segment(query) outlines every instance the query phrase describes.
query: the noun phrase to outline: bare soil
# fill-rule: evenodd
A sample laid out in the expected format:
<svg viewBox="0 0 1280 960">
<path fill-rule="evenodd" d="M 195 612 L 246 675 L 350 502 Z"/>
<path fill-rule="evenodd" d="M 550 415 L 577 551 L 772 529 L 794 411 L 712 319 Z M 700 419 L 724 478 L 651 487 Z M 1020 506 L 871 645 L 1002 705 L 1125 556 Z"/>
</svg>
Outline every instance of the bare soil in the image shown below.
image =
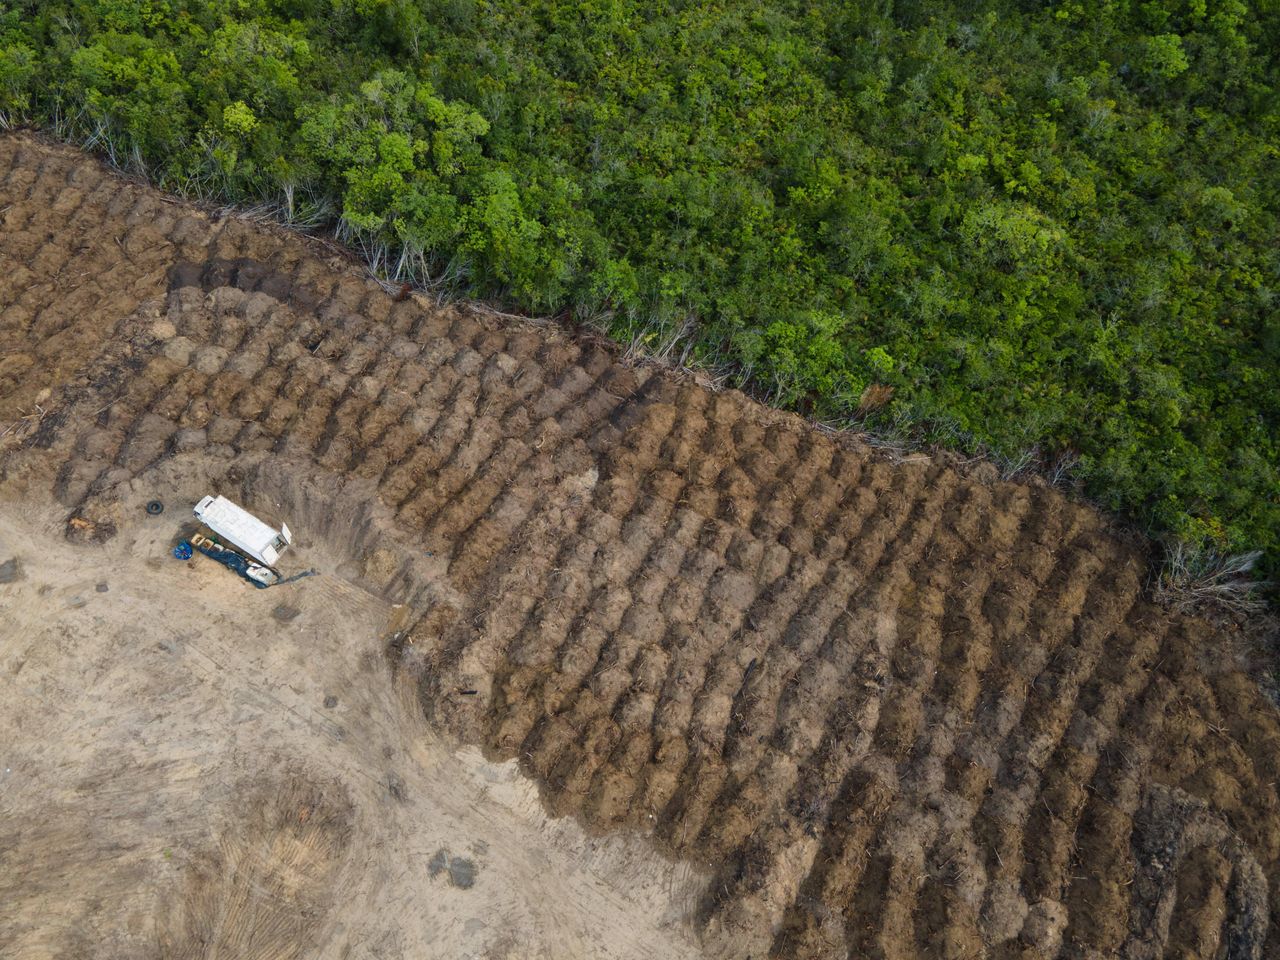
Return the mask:
<svg viewBox="0 0 1280 960">
<path fill-rule="evenodd" d="M 1043 485 L 1011 483 L 922 456 L 898 462 L 685 376 L 626 364 L 596 339 L 393 295 L 328 248 L 272 227 L 201 211 L 115 177 L 81 154 L 14 134 L 0 144 L 0 527 L 19 543 L 0 655 L 15 693 L 0 703 L 0 727 L 26 778 L 0 795 L 0 938 L 41 956 L 77 956 L 78 930 L 171 956 L 352 956 L 453 956 L 426 937 L 477 930 L 476 956 L 680 956 L 690 949 L 715 957 L 1278 957 L 1280 717 L 1233 657 L 1232 636 L 1147 601 L 1144 557 L 1098 514 Z M 299 531 L 298 568 L 321 557 L 322 576 L 259 595 L 219 572 L 164 559 L 190 502 L 215 489 Z M 511 802 L 495 815 L 446 782 L 491 772 L 523 797 L 513 762 L 538 786 L 542 809 Z M 210 651 L 217 663 L 186 657 L 201 695 L 170 696 L 179 676 L 156 644 L 171 633 Z M 309 946 L 209 948 L 231 911 L 238 937 Z M 93 612 L 124 602 L 122 576 L 134 594 L 127 620 Z M 355 701 L 369 728 L 334 718 Z M 307 941 L 278 933 L 305 916 Z M 573 885 L 584 857 L 600 879 Z M 159 519 L 144 515 L 152 497 L 171 505 Z M 502 903 L 469 907 L 487 888 Z"/>
<path fill-rule="evenodd" d="M 180 563 L 170 556 L 174 522 L 139 515 L 106 545 L 71 545 L 59 534 L 63 518 L 46 511 L 16 519 L 8 502 L 0 516 L 0 553 L 22 557 L 24 578 L 0 589 L 0 913 L 0 956 L 8 958 L 220 958 L 242 960 L 389 957 L 517 958 L 699 956 L 691 923 L 706 879 L 688 865 L 663 860 L 637 838 L 594 839 L 571 819 L 551 820 L 514 762 L 494 763 L 439 738 L 423 721 L 411 684 L 396 681 L 384 653 L 387 638 L 406 612 L 333 574 L 336 560 L 320 547 L 303 547 L 295 558 L 322 571 L 314 578 L 261 593 L 208 561 Z M 283 627 L 269 613 L 282 597 L 300 612 Z M 432 865 L 443 858 L 450 870 L 441 877 Z"/>
</svg>

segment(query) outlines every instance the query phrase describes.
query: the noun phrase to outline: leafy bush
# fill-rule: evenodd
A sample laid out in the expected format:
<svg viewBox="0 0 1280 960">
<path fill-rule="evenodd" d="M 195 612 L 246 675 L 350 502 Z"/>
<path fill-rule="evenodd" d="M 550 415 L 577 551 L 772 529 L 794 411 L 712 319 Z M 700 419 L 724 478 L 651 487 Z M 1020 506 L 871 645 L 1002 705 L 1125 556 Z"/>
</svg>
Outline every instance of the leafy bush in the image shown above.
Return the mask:
<svg viewBox="0 0 1280 960">
<path fill-rule="evenodd" d="M 1280 556 L 1280 322 L 1276 319 L 1280 278 L 1280 19 L 1276 0 L 1071 0 L 1055 5 L 765 0 L 645 4 L 616 0 L 49 0 L 14 4 L 0 16 L 0 115 L 95 137 L 175 189 L 282 204 L 301 220 L 330 218 L 390 271 L 605 323 L 618 338 L 670 344 L 680 330 L 691 358 L 731 364 L 776 400 L 825 418 L 915 425 L 918 435 L 1013 460 L 1073 461 L 1088 493 L 1170 535 L 1218 552 L 1262 548 L 1273 568 Z"/>
</svg>

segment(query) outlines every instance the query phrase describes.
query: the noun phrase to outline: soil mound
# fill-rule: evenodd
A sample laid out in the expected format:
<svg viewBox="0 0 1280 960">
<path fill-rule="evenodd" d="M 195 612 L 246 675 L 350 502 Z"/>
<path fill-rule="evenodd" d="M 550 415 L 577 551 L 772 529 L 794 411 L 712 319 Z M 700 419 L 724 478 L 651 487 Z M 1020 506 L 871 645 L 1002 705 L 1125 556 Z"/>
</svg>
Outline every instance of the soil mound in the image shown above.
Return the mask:
<svg viewBox="0 0 1280 960">
<path fill-rule="evenodd" d="M 0 476 L 8 495 L 51 490 L 67 510 L 69 529 L 108 538 L 121 513 L 153 497 L 198 496 L 210 482 L 347 548 L 354 572 L 415 610 L 393 653 L 419 678 L 421 701 L 435 723 L 534 774 L 550 807 L 602 829 L 641 828 L 672 853 L 717 870 L 703 914 L 708 952 L 731 956 L 1129 957 L 1278 955 L 1280 725 L 1276 712 L 1224 652 L 1228 641 L 1199 620 L 1171 615 L 1144 600 L 1142 557 L 1109 533 L 1103 518 L 1043 487 L 979 480 L 927 459 L 894 464 L 729 392 L 713 393 L 689 379 L 621 364 L 609 347 L 560 332 L 396 298 L 319 245 L 266 226 L 209 215 L 118 179 L 78 153 L 14 135 L 0 139 L 0 431 Z"/>
</svg>

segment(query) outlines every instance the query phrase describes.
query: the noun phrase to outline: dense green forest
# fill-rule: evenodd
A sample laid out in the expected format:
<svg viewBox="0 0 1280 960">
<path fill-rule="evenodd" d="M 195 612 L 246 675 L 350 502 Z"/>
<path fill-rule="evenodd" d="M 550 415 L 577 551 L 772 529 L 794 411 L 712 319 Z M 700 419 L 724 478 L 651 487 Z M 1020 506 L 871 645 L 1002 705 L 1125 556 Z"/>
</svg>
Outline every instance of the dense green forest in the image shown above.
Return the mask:
<svg viewBox="0 0 1280 960">
<path fill-rule="evenodd" d="M 0 3 L 0 112 L 6 125 L 33 124 L 91 144 L 180 192 L 276 205 L 297 223 L 333 226 L 387 271 L 603 327 L 625 342 L 726 368 L 772 401 L 824 419 L 1066 471 L 1099 503 L 1126 511 L 1158 535 L 1225 552 L 1262 547 L 1275 567 L 1280 534 L 1280 0 L 1065 0 L 1051 3 L 810 0 L 52 0 Z"/>
</svg>

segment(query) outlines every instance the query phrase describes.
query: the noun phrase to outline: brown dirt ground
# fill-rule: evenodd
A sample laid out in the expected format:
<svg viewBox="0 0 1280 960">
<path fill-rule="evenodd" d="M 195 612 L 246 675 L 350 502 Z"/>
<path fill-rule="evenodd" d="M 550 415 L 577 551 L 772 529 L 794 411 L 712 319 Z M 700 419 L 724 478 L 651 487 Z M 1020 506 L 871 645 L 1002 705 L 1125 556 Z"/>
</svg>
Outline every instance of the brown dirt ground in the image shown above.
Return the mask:
<svg viewBox="0 0 1280 960">
<path fill-rule="evenodd" d="M 1042 485 L 1008 483 L 922 456 L 895 463 L 688 377 L 624 364 L 598 341 L 413 299 L 401 303 L 324 246 L 271 227 L 201 211 L 115 177 L 81 154 L 16 134 L 0 139 L 0 430 L 0 506 L 56 502 L 71 549 L 100 560 L 135 532 L 146 498 L 184 505 L 213 487 L 289 524 L 333 556 L 335 579 L 412 611 L 386 650 L 399 683 L 415 684 L 427 736 L 438 730 L 532 776 L 551 815 L 570 814 L 599 837 L 631 837 L 708 875 L 691 924 L 707 957 L 1280 957 L 1279 716 L 1231 655 L 1231 637 L 1147 601 L 1143 558 L 1095 513 Z M 270 833 L 310 914 L 325 918 L 345 873 L 308 860 L 303 848 L 356 845 L 347 806 L 304 777 L 262 796 L 237 829 Z M 171 941 L 199 942 L 206 918 L 160 912 L 141 917 Z M 192 890 L 229 883 L 245 847 L 229 842 L 217 863 L 190 870 Z M 0 856 L 30 872 L 25 825 L 7 818 Z M 283 826 L 294 806 L 318 811 L 314 826 Z M 613 955 L 590 945 L 549 947 L 553 956 Z M 288 602 L 307 613 L 306 580 Z M 84 696 L 77 679 L 60 679 L 64 695 Z M 14 911 L 0 904 L 0 943 Z M 110 878 L 109 861 L 84 889 Z"/>
</svg>

